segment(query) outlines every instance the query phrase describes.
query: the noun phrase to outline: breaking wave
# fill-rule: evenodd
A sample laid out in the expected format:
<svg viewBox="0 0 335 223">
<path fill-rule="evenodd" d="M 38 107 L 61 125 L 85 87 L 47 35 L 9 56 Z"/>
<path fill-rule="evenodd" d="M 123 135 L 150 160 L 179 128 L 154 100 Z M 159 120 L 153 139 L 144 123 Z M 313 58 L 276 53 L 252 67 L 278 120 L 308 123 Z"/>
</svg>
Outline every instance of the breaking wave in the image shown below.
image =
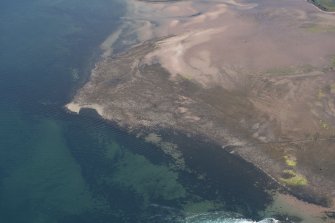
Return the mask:
<svg viewBox="0 0 335 223">
<path fill-rule="evenodd" d="M 150 206 L 152 206 L 155 211 L 156 215 L 151 215 L 149 223 L 150 222 L 173 223 L 281 223 L 280 221 L 273 218 L 267 218 L 258 221 L 256 220 L 246 218 L 242 215 L 238 213 L 234 212 L 218 211 L 214 212 L 194 213 L 184 212 L 171 207 L 154 204 Z"/>
<path fill-rule="evenodd" d="M 248 219 L 243 218 L 239 218 L 223 216 L 218 216 L 212 213 L 207 213 L 209 214 L 201 214 L 188 217 L 185 219 L 185 223 L 280 223 L 279 221 L 273 218 L 267 218 L 260 221 L 255 221 Z"/>
</svg>

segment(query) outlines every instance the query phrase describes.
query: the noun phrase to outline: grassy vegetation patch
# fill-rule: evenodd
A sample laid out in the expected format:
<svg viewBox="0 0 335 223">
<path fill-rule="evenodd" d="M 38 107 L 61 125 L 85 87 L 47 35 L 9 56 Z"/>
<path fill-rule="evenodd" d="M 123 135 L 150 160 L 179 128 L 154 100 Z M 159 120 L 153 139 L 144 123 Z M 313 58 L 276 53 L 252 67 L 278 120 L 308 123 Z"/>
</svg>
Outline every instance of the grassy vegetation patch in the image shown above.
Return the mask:
<svg viewBox="0 0 335 223">
<path fill-rule="evenodd" d="M 279 76 L 290 75 L 295 74 L 295 70 L 289 67 L 278 67 L 276 68 L 272 68 L 266 71 L 267 74 L 270 75 L 275 76 Z"/>
<path fill-rule="evenodd" d="M 284 157 L 285 161 L 286 164 L 291 167 L 295 167 L 297 164 L 296 158 L 292 156 L 285 155 Z"/>
<path fill-rule="evenodd" d="M 312 72 L 318 69 L 309 64 L 305 64 L 303 65 L 292 67 L 274 67 L 269 69 L 264 72 L 264 75 L 275 76 L 284 76 L 291 75 L 304 74 Z M 335 31 L 335 25 L 334 27 L 334 33 Z"/>
<path fill-rule="evenodd" d="M 322 129 L 329 130 L 330 127 L 328 123 L 323 120 L 318 121 L 320 122 L 320 126 Z"/>
<path fill-rule="evenodd" d="M 285 176 L 282 178 L 280 178 L 280 181 L 287 185 L 292 186 L 305 186 L 309 183 L 308 182 L 306 178 L 306 177 L 298 173 L 293 170 L 284 170 L 283 173 Z"/>
<path fill-rule="evenodd" d="M 305 64 L 300 67 L 302 68 L 300 68 L 302 73 L 309 73 L 316 70 L 316 68 L 309 64 Z"/>
<path fill-rule="evenodd" d="M 331 59 L 331 63 L 330 61 L 331 68 L 335 69 L 335 56 L 332 56 Z"/>
<path fill-rule="evenodd" d="M 335 26 L 331 25 L 314 24 L 310 24 L 305 27 L 304 27 L 307 31 L 315 33 L 326 32 L 335 32 Z"/>
<path fill-rule="evenodd" d="M 318 95 L 318 99 L 321 99 L 325 97 L 326 96 L 323 90 L 321 89 L 319 89 L 318 93 L 317 97 Z"/>
<path fill-rule="evenodd" d="M 335 83 L 332 83 L 330 86 L 330 92 L 331 94 L 335 94 Z M 334 67 L 335 69 L 335 65 L 334 63 Z"/>
</svg>

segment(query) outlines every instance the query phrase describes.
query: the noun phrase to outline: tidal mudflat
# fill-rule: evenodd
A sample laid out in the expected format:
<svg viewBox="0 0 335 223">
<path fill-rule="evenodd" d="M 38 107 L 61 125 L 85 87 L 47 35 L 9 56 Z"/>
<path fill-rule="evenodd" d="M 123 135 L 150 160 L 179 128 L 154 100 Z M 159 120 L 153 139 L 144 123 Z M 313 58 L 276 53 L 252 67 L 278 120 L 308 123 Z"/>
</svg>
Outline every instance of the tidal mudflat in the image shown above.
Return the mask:
<svg viewBox="0 0 335 223">
<path fill-rule="evenodd" d="M 186 133 L 192 136 L 200 135 L 220 145 L 226 150 L 241 157 L 259 168 L 286 191 L 300 199 L 318 205 L 324 208 L 314 208 L 314 218 L 303 217 L 303 222 L 331 221 L 334 206 L 335 186 L 334 164 L 335 150 L 335 103 L 334 99 L 335 89 L 334 71 L 335 67 L 335 18 L 332 14 L 321 11 L 308 2 L 301 0 L 217 1 L 210 2 L 200 1 L 128 1 L 128 12 L 118 33 L 108 39 L 103 46 L 107 52 L 93 70 L 89 81 L 78 91 L 73 100 L 67 107 L 70 111 L 79 112 L 81 108 L 93 108 L 104 118 L 113 122 L 144 139 L 149 139 L 163 128 Z M 281 197 L 281 201 L 293 202 Z M 300 209 L 305 209 L 303 202 Z"/>
</svg>

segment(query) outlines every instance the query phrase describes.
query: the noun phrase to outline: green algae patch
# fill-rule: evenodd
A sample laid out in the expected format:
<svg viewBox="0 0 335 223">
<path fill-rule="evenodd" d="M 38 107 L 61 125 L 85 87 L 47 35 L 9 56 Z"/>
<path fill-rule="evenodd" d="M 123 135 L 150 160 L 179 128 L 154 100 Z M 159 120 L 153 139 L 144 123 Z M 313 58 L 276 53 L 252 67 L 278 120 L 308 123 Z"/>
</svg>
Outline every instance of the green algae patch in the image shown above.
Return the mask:
<svg viewBox="0 0 335 223">
<path fill-rule="evenodd" d="M 305 176 L 301 175 L 302 174 L 297 173 L 293 170 L 284 170 L 283 172 L 285 176 L 286 177 L 280 178 L 280 180 L 281 182 L 287 185 L 292 186 L 305 186 L 309 183 L 308 182 Z"/>
<path fill-rule="evenodd" d="M 177 167 L 180 169 L 184 169 L 185 167 L 185 162 L 182 153 L 178 150 L 178 146 L 176 144 L 165 141 L 164 142 L 161 136 L 155 133 L 149 133 L 148 135 L 144 137 L 144 140 L 157 146 L 166 154 L 170 156 L 175 162 L 176 167 Z"/>
<path fill-rule="evenodd" d="M 197 213 L 204 213 L 222 208 L 222 204 L 219 204 L 214 201 L 204 200 L 205 201 L 193 202 L 189 202 L 184 205 L 183 208 L 184 209 L 186 213 L 192 214 Z"/>
<path fill-rule="evenodd" d="M 296 158 L 292 156 L 285 155 L 284 158 L 286 164 L 291 167 L 295 167 L 297 164 Z"/>
<path fill-rule="evenodd" d="M 165 166 L 161 166 L 153 164 L 143 156 L 125 152 L 123 159 L 118 165 L 117 171 L 113 177 L 113 182 L 118 184 L 121 186 L 130 188 L 138 194 L 143 197 L 144 201 L 147 201 L 155 199 L 172 200 L 182 198 L 186 196 L 186 192 L 182 185 L 178 181 L 178 173 L 171 170 Z"/>
<path fill-rule="evenodd" d="M 121 149 L 119 145 L 120 144 L 118 144 L 114 141 L 111 142 L 105 146 L 106 152 L 105 150 L 105 155 L 107 159 L 113 160 L 116 157 L 121 154 Z"/>
</svg>

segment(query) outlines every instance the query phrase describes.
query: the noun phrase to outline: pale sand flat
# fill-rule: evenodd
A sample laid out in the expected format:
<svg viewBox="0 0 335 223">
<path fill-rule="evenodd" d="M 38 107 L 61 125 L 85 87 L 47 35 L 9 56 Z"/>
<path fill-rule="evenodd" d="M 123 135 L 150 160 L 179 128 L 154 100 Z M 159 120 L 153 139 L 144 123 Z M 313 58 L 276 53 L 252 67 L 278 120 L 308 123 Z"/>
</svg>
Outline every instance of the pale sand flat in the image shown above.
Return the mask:
<svg viewBox="0 0 335 223">
<path fill-rule="evenodd" d="M 79 104 L 72 102 L 64 106 L 68 109 L 68 110 L 74 113 L 75 113 L 79 114 L 81 107 Z"/>
<path fill-rule="evenodd" d="M 298 199 L 290 195 L 286 194 L 276 193 L 273 198 L 273 203 L 265 210 L 265 214 L 271 215 L 272 214 L 281 214 L 285 215 L 285 214 L 294 216 L 298 217 L 302 219 L 302 223 L 319 223 L 317 222 L 333 223 L 332 219 L 325 220 L 321 218 L 324 217 L 324 213 L 333 209 L 329 208 L 326 208 L 298 200 Z"/>
<path fill-rule="evenodd" d="M 84 108 L 92 109 L 96 111 L 101 117 L 104 117 L 104 110 L 103 106 L 96 104 L 82 104 L 74 102 L 68 103 L 70 104 L 65 105 L 65 108 L 74 113 L 75 113 L 79 114 L 80 110 Z"/>
</svg>

